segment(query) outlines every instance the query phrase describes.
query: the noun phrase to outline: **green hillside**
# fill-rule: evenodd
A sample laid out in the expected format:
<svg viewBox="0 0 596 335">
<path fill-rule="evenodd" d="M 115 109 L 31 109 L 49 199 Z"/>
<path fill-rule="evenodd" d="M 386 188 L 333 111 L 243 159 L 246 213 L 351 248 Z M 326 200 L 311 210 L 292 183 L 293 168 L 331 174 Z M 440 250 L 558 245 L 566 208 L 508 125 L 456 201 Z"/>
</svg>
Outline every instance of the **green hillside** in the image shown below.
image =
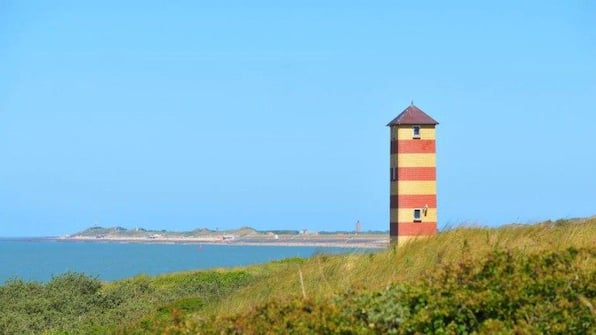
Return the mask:
<svg viewBox="0 0 596 335">
<path fill-rule="evenodd" d="M 142 228 L 137 228 L 129 229 L 122 227 L 108 227 L 94 226 L 70 235 L 70 237 L 78 237 L 107 238 L 111 237 L 128 238 L 147 238 L 156 236 L 177 238 L 184 237 L 195 237 L 218 236 L 223 234 L 227 234 L 240 236 L 253 235 L 258 233 L 255 229 L 248 227 L 243 227 L 238 229 L 219 231 L 206 228 L 201 228 L 190 231 L 181 231 L 183 232 L 160 230 L 154 230 Z"/>
<path fill-rule="evenodd" d="M 370 253 L 339 255 L 318 255 L 309 259 L 291 259 L 249 267 L 180 273 L 157 276 L 140 276 L 106 284 L 78 274 L 67 274 L 54 278 L 48 285 L 14 280 L 0 287 L 0 334 L 70 333 L 75 334 L 103 333 L 130 334 L 252 334 L 271 333 L 294 334 L 410 334 L 421 333 L 466 334 L 596 334 L 596 218 L 548 222 L 532 225 L 511 225 L 493 229 L 474 227 L 458 228 L 396 248 Z"/>
</svg>

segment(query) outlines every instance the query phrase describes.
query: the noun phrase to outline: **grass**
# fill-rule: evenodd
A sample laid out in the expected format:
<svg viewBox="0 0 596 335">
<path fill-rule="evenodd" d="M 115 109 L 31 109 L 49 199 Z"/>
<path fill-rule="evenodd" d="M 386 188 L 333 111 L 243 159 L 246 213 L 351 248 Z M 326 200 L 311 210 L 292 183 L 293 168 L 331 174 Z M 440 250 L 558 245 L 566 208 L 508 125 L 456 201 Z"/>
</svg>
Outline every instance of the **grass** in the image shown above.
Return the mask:
<svg viewBox="0 0 596 335">
<path fill-rule="evenodd" d="M 330 298 L 298 298 L 282 301 L 272 300 L 233 316 L 217 318 L 200 322 L 179 324 L 169 328 L 170 333 L 229 334 L 512 334 L 596 334 L 596 321 L 593 306 L 596 301 L 596 249 L 570 247 L 564 250 L 532 254 L 528 254 L 520 250 L 493 250 L 481 260 L 466 259 L 458 263 L 439 266 L 416 282 L 394 283 L 381 290 L 366 291 L 349 290 Z"/>
<path fill-rule="evenodd" d="M 303 288 L 307 297 L 314 298 L 331 297 L 341 292 L 354 289 L 365 291 L 380 290 L 394 283 L 405 282 L 415 282 L 423 279 L 425 275 L 442 265 L 466 260 L 471 261 L 481 260 L 496 249 L 515 250 L 528 254 L 534 254 L 564 250 L 569 247 L 582 248 L 593 248 L 596 244 L 596 218 L 576 220 L 562 220 L 531 225 L 511 225 L 498 228 L 461 227 L 444 232 L 432 237 L 412 241 L 403 246 L 371 253 L 357 253 L 345 255 L 317 255 L 303 262 L 288 261 L 269 268 L 262 268 L 254 273 L 258 278 L 249 285 L 243 287 L 218 303 L 206 307 L 200 314 L 229 315 L 245 311 L 272 300 L 290 300 L 302 296 Z M 304 280 L 300 281 L 300 272 Z"/>
</svg>

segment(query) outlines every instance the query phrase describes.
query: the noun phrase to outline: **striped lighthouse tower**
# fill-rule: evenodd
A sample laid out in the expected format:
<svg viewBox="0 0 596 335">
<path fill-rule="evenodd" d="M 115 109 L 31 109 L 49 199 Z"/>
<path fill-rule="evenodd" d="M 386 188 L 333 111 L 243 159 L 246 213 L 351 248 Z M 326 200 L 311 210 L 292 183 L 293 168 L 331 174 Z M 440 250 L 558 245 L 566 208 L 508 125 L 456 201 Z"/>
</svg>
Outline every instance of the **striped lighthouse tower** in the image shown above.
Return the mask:
<svg viewBox="0 0 596 335">
<path fill-rule="evenodd" d="M 388 124 L 391 136 L 390 153 L 390 235 L 391 243 L 401 244 L 413 237 L 434 235 L 437 231 L 436 161 L 435 126 L 439 123 L 413 104 L 407 108 Z"/>
</svg>

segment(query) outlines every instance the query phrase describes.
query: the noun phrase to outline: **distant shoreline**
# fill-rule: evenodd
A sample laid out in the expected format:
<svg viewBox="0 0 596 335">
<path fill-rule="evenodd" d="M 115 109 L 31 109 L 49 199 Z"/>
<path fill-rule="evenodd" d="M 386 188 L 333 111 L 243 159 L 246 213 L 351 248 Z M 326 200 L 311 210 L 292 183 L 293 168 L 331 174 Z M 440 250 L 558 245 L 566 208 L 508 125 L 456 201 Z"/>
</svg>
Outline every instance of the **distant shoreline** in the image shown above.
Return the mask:
<svg viewBox="0 0 596 335">
<path fill-rule="evenodd" d="M 231 239 L 225 239 L 220 236 L 190 237 L 160 237 L 156 238 L 138 237 L 124 237 L 112 236 L 100 237 L 76 236 L 56 237 L 0 238 L 0 240 L 9 241 L 45 241 L 68 242 L 107 243 L 132 243 L 155 244 L 197 244 L 214 245 L 247 246 L 309 246 L 376 249 L 388 248 L 389 240 L 388 236 L 364 235 L 338 236 L 334 235 L 328 236 L 322 236 L 280 236 L 276 238 L 263 236 L 255 236 L 239 237 Z"/>
</svg>

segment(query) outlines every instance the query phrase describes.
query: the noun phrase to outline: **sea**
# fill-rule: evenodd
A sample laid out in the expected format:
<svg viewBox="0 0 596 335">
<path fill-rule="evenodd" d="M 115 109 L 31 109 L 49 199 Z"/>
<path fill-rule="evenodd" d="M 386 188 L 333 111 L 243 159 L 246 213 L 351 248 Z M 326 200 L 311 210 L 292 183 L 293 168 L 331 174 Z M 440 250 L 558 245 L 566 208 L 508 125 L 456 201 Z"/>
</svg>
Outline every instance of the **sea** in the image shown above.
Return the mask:
<svg viewBox="0 0 596 335">
<path fill-rule="evenodd" d="M 9 280 L 18 279 L 29 281 L 47 282 L 55 276 L 68 272 L 83 273 L 107 282 L 142 274 L 154 275 L 179 271 L 241 266 L 261 263 L 295 257 L 306 258 L 319 253 L 334 254 L 340 253 L 363 252 L 362 249 L 335 247 L 301 246 L 273 246 L 261 245 L 257 246 L 237 245 L 141 243 L 111 242 L 81 242 L 39 239 L 0 239 L 0 285 Z"/>
</svg>

